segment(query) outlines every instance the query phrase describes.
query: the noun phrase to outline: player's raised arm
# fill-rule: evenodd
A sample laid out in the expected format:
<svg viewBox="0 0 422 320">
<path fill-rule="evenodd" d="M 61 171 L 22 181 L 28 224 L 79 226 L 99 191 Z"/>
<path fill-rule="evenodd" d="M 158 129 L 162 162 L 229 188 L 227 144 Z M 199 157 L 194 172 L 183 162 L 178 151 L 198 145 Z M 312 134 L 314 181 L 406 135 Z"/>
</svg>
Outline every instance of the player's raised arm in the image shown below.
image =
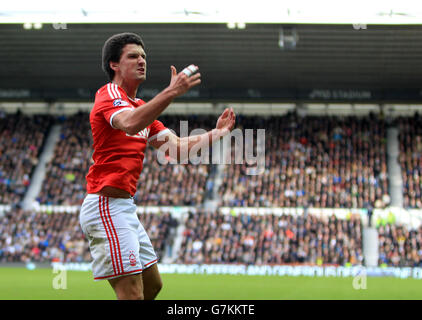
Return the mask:
<svg viewBox="0 0 422 320">
<path fill-rule="evenodd" d="M 178 73 L 175 67 L 171 65 L 171 78 L 169 86 L 159 93 L 151 100 L 142 106 L 132 110 L 128 110 L 120 113 L 113 118 L 113 126 L 116 128 L 124 131 L 130 135 L 134 135 L 145 128 L 158 118 L 160 114 L 164 111 L 175 98 L 182 95 L 201 82 L 200 73 L 196 73 L 191 76 L 192 71 L 187 71 L 187 68 Z M 194 65 L 196 71 L 198 67 Z"/>
<path fill-rule="evenodd" d="M 186 160 L 184 157 L 188 156 L 192 148 L 200 149 L 204 146 L 210 146 L 218 140 L 231 132 L 234 128 L 236 116 L 232 108 L 226 108 L 223 113 L 219 117 L 215 128 L 201 135 L 190 136 L 181 138 L 170 132 L 164 137 L 150 141 L 149 143 L 158 150 L 164 143 L 168 143 L 168 148 L 164 148 L 167 156 L 177 155 L 177 161 L 182 161 Z M 188 151 L 184 153 L 182 150 Z"/>
</svg>

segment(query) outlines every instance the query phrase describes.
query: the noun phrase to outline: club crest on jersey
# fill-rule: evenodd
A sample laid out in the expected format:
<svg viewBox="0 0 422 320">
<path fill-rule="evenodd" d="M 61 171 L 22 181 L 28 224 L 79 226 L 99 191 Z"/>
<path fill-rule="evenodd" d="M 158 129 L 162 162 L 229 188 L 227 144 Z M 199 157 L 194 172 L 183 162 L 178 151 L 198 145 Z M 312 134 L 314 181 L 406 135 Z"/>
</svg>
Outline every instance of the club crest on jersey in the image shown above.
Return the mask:
<svg viewBox="0 0 422 320">
<path fill-rule="evenodd" d="M 146 128 L 134 135 L 125 134 L 128 136 L 138 138 L 142 138 L 147 140 L 149 136 L 150 130 L 149 128 Z"/>
<path fill-rule="evenodd" d="M 131 266 L 135 266 L 137 262 L 136 260 L 136 256 L 134 255 L 134 251 L 130 251 L 129 260 Z"/>
<path fill-rule="evenodd" d="M 113 105 L 116 106 L 128 106 L 129 104 L 128 102 L 120 99 L 116 99 L 113 101 Z"/>
</svg>

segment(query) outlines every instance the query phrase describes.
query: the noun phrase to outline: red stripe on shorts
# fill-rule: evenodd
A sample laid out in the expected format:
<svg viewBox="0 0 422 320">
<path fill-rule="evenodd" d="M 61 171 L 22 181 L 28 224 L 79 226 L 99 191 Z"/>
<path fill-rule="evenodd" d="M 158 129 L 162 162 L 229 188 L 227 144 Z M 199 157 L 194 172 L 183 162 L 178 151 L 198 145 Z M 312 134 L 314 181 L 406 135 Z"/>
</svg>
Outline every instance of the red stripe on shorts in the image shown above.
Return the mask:
<svg viewBox="0 0 422 320">
<path fill-rule="evenodd" d="M 112 262 L 114 274 L 120 273 L 119 272 L 119 270 L 116 270 L 116 266 L 115 261 L 113 255 L 114 252 L 113 247 L 115 246 L 113 238 L 110 236 L 108 224 L 105 217 L 104 216 L 103 210 L 105 211 L 103 207 L 102 206 L 103 197 L 101 196 L 99 196 L 99 209 L 102 222 L 105 229 L 108 241 L 109 242 L 110 254 Z"/>
<path fill-rule="evenodd" d="M 114 254 L 117 273 L 123 273 L 124 271 L 122 265 L 121 267 L 121 262 L 119 259 L 120 251 L 120 247 L 118 244 L 118 239 L 116 231 L 115 231 L 113 223 L 111 219 L 111 216 L 108 210 L 108 202 L 109 198 L 107 197 L 103 197 L 103 210 L 105 219 L 108 225 L 110 234 L 112 239 L 113 239 Z M 106 205 L 106 198 L 107 200 L 107 208 Z"/>
<path fill-rule="evenodd" d="M 119 272 L 124 273 L 124 269 L 122 259 L 120 246 L 118 236 L 117 238 L 117 233 L 114 226 L 111 216 L 109 208 L 109 199 L 107 196 L 107 213 L 110 220 L 110 223 L 116 239 L 118 254 L 119 256 L 117 260 L 120 264 L 121 270 L 121 271 Z"/>
<path fill-rule="evenodd" d="M 154 260 L 144 265 L 144 270 L 146 268 L 152 264 L 158 261 L 157 260 L 157 259 Z"/>
<path fill-rule="evenodd" d="M 105 279 L 118 276 L 126 275 L 134 273 L 139 273 L 143 271 L 143 269 L 136 269 L 138 270 L 134 270 L 126 272 L 120 274 L 116 274 L 107 276 L 98 277 L 94 278 L 94 280 L 98 280 Z"/>
</svg>

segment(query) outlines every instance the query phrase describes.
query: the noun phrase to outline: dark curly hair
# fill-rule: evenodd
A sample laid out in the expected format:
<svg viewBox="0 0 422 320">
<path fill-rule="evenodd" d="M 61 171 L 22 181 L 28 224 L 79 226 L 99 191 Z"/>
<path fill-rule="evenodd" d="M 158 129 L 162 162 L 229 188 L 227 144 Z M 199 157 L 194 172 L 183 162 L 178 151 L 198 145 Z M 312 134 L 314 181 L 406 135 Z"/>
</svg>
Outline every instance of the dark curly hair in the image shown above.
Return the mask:
<svg viewBox="0 0 422 320">
<path fill-rule="evenodd" d="M 134 33 L 124 32 L 126 33 L 115 34 L 105 41 L 102 51 L 102 68 L 110 80 L 113 80 L 115 73 L 110 67 L 110 62 L 119 62 L 124 46 L 128 44 L 135 44 L 140 45 L 145 50 L 144 44 L 140 36 Z"/>
</svg>

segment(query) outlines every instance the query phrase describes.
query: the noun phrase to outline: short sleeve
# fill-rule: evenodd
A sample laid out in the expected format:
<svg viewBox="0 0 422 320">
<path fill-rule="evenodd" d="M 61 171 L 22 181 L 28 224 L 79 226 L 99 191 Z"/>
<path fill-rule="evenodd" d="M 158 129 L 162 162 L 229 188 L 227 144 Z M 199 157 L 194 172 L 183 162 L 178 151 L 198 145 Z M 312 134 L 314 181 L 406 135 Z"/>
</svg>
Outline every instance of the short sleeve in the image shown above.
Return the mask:
<svg viewBox="0 0 422 320">
<path fill-rule="evenodd" d="M 164 125 L 161 121 L 157 120 L 156 120 L 150 125 L 150 129 L 148 141 L 149 142 L 159 137 L 168 133 L 170 133 L 170 130 L 166 127 Z"/>
<path fill-rule="evenodd" d="M 103 115 L 107 122 L 114 128 L 115 128 L 112 123 L 114 116 L 124 111 L 128 110 L 132 110 L 135 108 L 131 104 L 122 94 L 119 90 L 118 86 L 115 84 L 109 83 L 104 89 L 101 96 L 101 107 L 99 110 Z"/>
</svg>

